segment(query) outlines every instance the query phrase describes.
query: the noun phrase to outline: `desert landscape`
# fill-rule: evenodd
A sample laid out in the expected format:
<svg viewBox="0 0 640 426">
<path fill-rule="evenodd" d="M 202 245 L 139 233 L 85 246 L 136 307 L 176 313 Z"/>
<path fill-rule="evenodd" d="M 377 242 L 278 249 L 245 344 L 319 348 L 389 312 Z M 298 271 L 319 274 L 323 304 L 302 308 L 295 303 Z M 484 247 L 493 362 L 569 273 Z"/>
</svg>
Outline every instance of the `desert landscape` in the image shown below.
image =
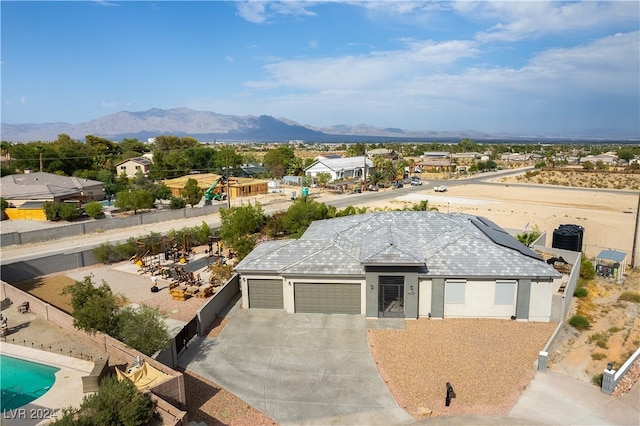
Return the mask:
<svg viewBox="0 0 640 426">
<path fill-rule="evenodd" d="M 638 199 L 638 193 L 628 193 L 623 190 L 607 191 L 600 189 L 583 190 L 559 185 L 522 184 L 514 178 L 507 181 L 496 181 L 494 185 L 478 184 L 452 186 L 447 193 L 436 193 L 428 183 L 419 192 L 406 192 L 399 190 L 397 195 L 384 204 L 358 204 L 357 194 L 353 196 L 354 206 L 367 207 L 371 210 L 403 208 L 426 199 L 429 205 L 443 212 L 458 212 L 486 217 L 504 228 L 516 230 L 537 229 L 547 234 L 546 244 L 550 247 L 553 231 L 561 224 L 576 224 L 584 227 L 585 255 L 592 260 L 603 249 L 612 249 L 625 252 L 631 257 Z M 550 351 L 549 368 L 588 383 L 612 361 L 618 368 L 640 344 L 640 304 L 619 299 L 623 292 L 640 292 L 640 274 L 629 268 L 621 284 L 599 277 L 588 285 L 588 297 L 574 299 L 569 317 L 575 313 L 587 316 L 592 324 L 589 330 L 579 331 L 566 324 Z M 369 330 L 369 337 L 373 355 L 381 373 L 399 404 L 418 419 L 428 411 L 435 415 L 443 414 L 439 390 L 433 390 L 423 384 L 422 380 L 430 381 L 428 376 L 408 377 L 395 367 L 399 364 L 388 348 L 402 346 L 408 354 L 419 350 L 417 335 L 425 334 L 425 329 L 440 326 L 424 319 L 412 323 L 403 331 Z M 505 328 L 499 337 L 525 335 L 522 345 L 529 345 L 532 356 L 512 361 L 521 368 L 514 370 L 514 380 L 483 392 L 484 396 L 473 397 L 473 386 L 460 388 L 465 396 L 465 409 L 447 410 L 447 414 L 475 414 L 504 415 L 515 401 L 534 373 L 532 365 L 537 353 L 544 345 L 556 326 L 552 324 L 529 324 L 507 323 L 514 330 Z M 230 425 L 272 424 L 272 420 L 206 379 L 185 370 L 191 420 Z M 19 284 L 22 288 L 65 309 L 68 302 L 59 295 L 61 288 L 74 281 L 62 274 Z M 225 322 L 223 318 L 207 332 L 212 338 L 224 328 Z M 312 194 L 321 202 L 336 195 L 318 191 Z M 461 330 L 470 328 L 464 321 L 450 320 L 461 326 Z M 501 353 L 505 359 L 511 357 L 510 353 Z M 260 202 L 271 203 L 264 196 Z M 418 364 L 423 357 L 413 357 Z M 183 304 L 180 310 L 183 315 L 186 308 Z M 479 356 L 480 366 L 485 356 Z M 518 328 L 530 326 L 526 331 Z M 392 341 L 393 345 L 382 343 Z"/>
</svg>

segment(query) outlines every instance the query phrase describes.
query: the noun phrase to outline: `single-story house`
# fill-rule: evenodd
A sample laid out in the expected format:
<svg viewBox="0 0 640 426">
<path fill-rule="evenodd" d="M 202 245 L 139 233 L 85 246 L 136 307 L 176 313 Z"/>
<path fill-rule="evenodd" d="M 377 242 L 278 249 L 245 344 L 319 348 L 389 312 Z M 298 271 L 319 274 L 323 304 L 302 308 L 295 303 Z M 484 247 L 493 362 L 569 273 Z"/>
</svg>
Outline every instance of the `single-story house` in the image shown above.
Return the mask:
<svg viewBox="0 0 640 426">
<path fill-rule="evenodd" d="M 439 318 L 452 317 L 494 318 L 549 322 L 552 317 L 552 299 L 563 276 L 537 254 L 486 218 L 458 213 L 447 214 L 429 211 L 401 211 L 397 212 L 377 212 L 313 222 L 300 239 L 262 242 L 234 268 L 241 278 L 243 306 L 250 308 L 282 309 L 290 313 L 325 313 L 358 314 L 368 317 Z"/>
<path fill-rule="evenodd" d="M 595 164 L 600 161 L 604 164 L 608 165 L 612 165 L 617 163 L 618 159 L 617 155 L 605 153 L 606 154 L 594 155 L 590 155 L 583 157 L 579 158 L 579 163 L 582 164 L 588 161 Z"/>
<path fill-rule="evenodd" d="M 150 169 L 152 162 L 149 158 L 141 157 L 137 157 L 133 158 L 130 158 L 121 162 L 120 162 L 115 165 L 116 171 L 118 175 L 125 173 L 127 177 L 135 177 L 139 171 L 143 173 L 141 174 L 147 175 Z"/>
<path fill-rule="evenodd" d="M 348 179 L 362 177 L 366 167 L 367 176 L 374 168 L 373 162 L 364 156 L 358 156 L 356 157 L 345 157 L 333 159 L 318 159 L 304 170 L 306 176 L 315 177 L 322 173 L 329 173 L 331 176 L 331 180 Z"/>
<path fill-rule="evenodd" d="M 9 202 L 12 207 L 18 207 L 29 201 L 44 202 L 48 201 L 59 202 L 66 200 L 84 198 L 98 201 L 104 199 L 103 182 L 84 178 L 63 176 L 44 172 L 32 172 L 21 174 L 13 174 L 2 177 L 0 181 L 0 196 Z"/>
<path fill-rule="evenodd" d="M 424 152 L 422 156 L 420 157 L 423 159 L 440 159 L 449 158 L 449 157 L 451 153 L 450 152 L 442 151 L 430 151 L 428 152 Z"/>
</svg>

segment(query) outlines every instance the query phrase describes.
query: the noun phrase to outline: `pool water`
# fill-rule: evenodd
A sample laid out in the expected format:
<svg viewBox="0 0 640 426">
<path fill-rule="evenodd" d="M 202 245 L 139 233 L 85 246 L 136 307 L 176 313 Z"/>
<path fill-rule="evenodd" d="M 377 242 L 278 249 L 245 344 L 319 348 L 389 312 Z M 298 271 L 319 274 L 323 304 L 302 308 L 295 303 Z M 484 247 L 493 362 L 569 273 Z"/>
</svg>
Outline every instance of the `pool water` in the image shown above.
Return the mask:
<svg viewBox="0 0 640 426">
<path fill-rule="evenodd" d="M 48 392 L 55 382 L 55 373 L 60 369 L 3 355 L 0 355 L 0 375 L 1 397 L 2 412 L 13 410 L 27 404 Z"/>
</svg>

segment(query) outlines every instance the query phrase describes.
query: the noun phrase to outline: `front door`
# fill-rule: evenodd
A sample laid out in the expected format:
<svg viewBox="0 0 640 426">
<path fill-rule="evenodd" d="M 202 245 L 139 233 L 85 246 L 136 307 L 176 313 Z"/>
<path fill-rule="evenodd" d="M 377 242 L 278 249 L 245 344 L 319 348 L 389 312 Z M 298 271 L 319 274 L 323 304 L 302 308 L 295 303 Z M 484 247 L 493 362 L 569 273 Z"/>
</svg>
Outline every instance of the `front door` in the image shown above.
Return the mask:
<svg viewBox="0 0 640 426">
<path fill-rule="evenodd" d="M 379 317 L 404 317 L 404 276 L 379 276 Z"/>
</svg>

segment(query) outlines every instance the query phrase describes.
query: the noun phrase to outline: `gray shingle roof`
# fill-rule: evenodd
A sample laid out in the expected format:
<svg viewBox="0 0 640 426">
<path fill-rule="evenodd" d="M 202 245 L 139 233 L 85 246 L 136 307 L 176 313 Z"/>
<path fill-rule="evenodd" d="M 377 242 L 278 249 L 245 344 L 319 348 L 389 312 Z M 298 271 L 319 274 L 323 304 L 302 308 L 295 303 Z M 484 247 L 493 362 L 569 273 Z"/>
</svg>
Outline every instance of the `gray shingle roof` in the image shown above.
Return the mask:
<svg viewBox="0 0 640 426">
<path fill-rule="evenodd" d="M 391 266 L 420 266 L 430 276 L 461 277 L 560 277 L 557 272 L 532 251 L 485 219 L 459 213 L 447 214 L 436 212 L 377 212 L 313 222 L 300 240 L 275 241 L 262 243 L 235 267 L 240 273 L 263 272 L 283 274 L 338 275 L 364 275 L 366 265 Z M 489 232 L 485 227 L 493 227 Z"/>
</svg>

